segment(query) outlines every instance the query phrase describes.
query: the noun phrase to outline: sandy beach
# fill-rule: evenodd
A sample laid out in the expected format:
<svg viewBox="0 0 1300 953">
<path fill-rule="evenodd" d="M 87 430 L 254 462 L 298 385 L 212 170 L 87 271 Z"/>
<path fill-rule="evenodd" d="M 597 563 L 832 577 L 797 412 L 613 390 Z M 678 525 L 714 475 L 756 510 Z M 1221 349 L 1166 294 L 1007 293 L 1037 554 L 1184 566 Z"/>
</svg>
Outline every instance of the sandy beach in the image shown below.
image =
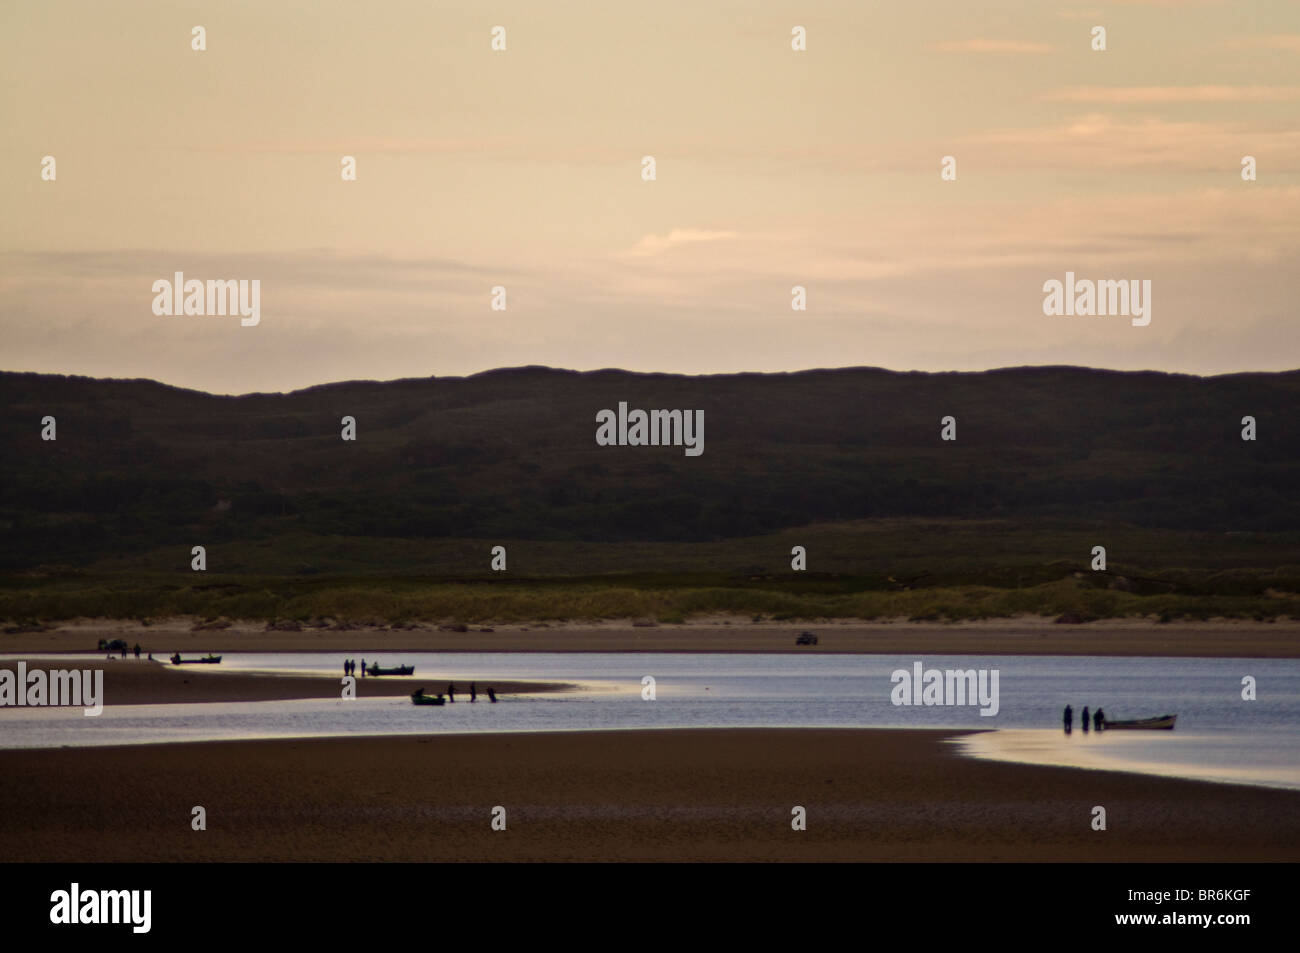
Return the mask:
<svg viewBox="0 0 1300 953">
<path fill-rule="evenodd" d="M 960 758 L 944 740 L 956 732 L 924 730 L 692 729 L 642 731 L 251 741 L 104 748 L 0 751 L 0 838 L 14 861 L 787 861 L 1294 861 L 1300 858 L 1300 793 L 1106 772 L 985 762 Z M 1093 805 L 1107 808 L 1108 831 L 1090 829 Z M 207 831 L 191 830 L 191 810 L 198 804 L 207 810 Z M 506 808 L 506 831 L 491 830 L 491 812 L 497 804 Z M 807 809 L 807 831 L 791 830 L 791 808 Z"/>
<path fill-rule="evenodd" d="M 25 658 L 26 671 L 91 667 L 104 672 L 104 704 L 108 706 L 224 702 L 245 702 L 340 697 L 342 671 L 337 678 L 316 676 L 219 671 L 219 666 L 179 666 L 136 659 L 71 663 L 68 658 Z M 431 694 L 445 691 L 447 680 L 417 675 L 412 677 L 360 677 L 356 679 L 357 698 L 408 695 L 421 685 Z M 491 680 L 484 680 L 477 686 L 482 696 L 490 685 L 498 695 L 571 690 L 574 686 L 559 683 Z M 16 670 L 17 661 L 0 661 L 0 669 Z M 458 681 L 458 691 L 468 694 L 469 680 Z"/>
<path fill-rule="evenodd" d="M 379 651 L 462 652 L 675 652 L 857 654 L 1089 655 L 1108 656 L 1300 658 L 1300 621 L 1266 622 L 1226 620 L 1161 624 L 1150 620 L 1120 619 L 1081 624 L 1058 624 L 1038 616 L 947 624 L 898 622 L 752 623 L 729 619 L 702 620 L 685 624 L 636 626 L 627 621 L 591 624 L 475 625 L 462 632 L 428 623 L 408 628 L 369 626 L 344 629 L 304 627 L 297 631 L 268 630 L 264 623 L 235 622 L 224 628 L 198 628 L 198 619 L 168 619 L 145 625 L 124 620 L 77 620 L 47 630 L 0 633 L 0 653 L 51 654 L 94 651 L 99 639 L 122 638 L 162 657 L 174 652 L 336 652 L 356 656 Z M 816 646 L 796 646 L 795 637 L 806 629 L 820 637 Z"/>
</svg>

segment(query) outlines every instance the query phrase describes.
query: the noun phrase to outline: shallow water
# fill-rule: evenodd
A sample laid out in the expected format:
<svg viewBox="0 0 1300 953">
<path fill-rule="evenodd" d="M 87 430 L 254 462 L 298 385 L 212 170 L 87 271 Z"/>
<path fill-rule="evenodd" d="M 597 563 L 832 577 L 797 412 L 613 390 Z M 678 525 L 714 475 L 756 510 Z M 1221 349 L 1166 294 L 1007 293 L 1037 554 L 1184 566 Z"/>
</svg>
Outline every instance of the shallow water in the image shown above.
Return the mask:
<svg viewBox="0 0 1300 953">
<path fill-rule="evenodd" d="M 462 693 L 475 678 L 482 693 L 493 679 L 564 681 L 582 684 L 582 691 L 505 697 L 494 706 L 481 694 L 477 705 L 458 694 L 456 705 L 415 707 L 405 698 L 107 707 L 99 718 L 84 717 L 80 709 L 18 708 L 0 710 L 0 747 L 44 747 L 307 736 L 697 727 L 956 727 L 1005 730 L 966 739 L 959 748 L 974 756 L 1040 763 L 1112 768 L 1207 779 L 1300 788 L 1300 660 L 923 656 L 925 669 L 997 669 L 999 711 L 983 717 L 976 706 L 897 706 L 891 703 L 892 671 L 911 669 L 918 656 L 814 655 L 499 653 L 376 653 L 365 658 L 383 665 L 416 664 L 416 683 L 441 692 L 453 678 Z M 342 674 L 342 656 L 331 654 L 226 654 L 221 670 Z M 1176 731 L 1082 734 L 1076 727 L 1081 708 L 1100 704 L 1111 719 L 1178 713 Z M 1061 708 L 1068 702 L 1075 707 L 1076 731 L 1067 739 L 1060 730 Z M 1258 679 L 1258 701 L 1241 700 L 1241 680 L 1247 674 Z M 66 657 L 65 667 L 98 667 L 103 656 Z M 656 700 L 643 701 L 641 678 L 655 677 Z M 221 677 L 218 673 L 187 666 L 186 676 Z"/>
</svg>

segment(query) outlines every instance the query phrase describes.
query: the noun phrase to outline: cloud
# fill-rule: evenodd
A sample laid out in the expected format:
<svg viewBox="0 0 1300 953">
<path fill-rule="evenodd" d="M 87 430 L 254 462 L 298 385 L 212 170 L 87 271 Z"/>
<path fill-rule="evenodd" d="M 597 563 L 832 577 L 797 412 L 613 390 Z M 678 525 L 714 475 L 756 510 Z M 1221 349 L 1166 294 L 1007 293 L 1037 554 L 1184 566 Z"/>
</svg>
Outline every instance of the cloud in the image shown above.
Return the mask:
<svg viewBox="0 0 1300 953">
<path fill-rule="evenodd" d="M 1279 102 L 1300 100 L 1300 86 L 1275 86 L 1255 85 L 1249 86 L 1203 85 L 1199 86 L 1074 86 L 1043 95 L 1043 99 L 1057 101 L 1118 104 L 1246 102 Z"/>
<path fill-rule="evenodd" d="M 623 255 L 631 257 L 641 257 L 657 255 L 683 245 L 722 241 L 735 238 L 738 233 L 731 231 L 717 231 L 693 229 L 672 229 L 667 235 L 661 236 L 650 234 L 644 237 Z"/>
<path fill-rule="evenodd" d="M 1256 35 L 1235 37 L 1224 41 L 1222 45 L 1227 49 L 1240 50 L 1257 50 L 1261 49 L 1300 52 L 1300 34 L 1278 34 L 1276 35 Z"/>
<path fill-rule="evenodd" d="M 470 373 L 492 367 L 536 363 L 583 368 L 615 366 L 694 373 L 863 364 L 934 369 L 1036 362 L 1159 367 L 1200 373 L 1293 367 L 1300 327 L 1294 320 L 1292 262 L 1300 258 L 1300 187 L 1264 187 L 1258 183 L 1156 195 L 1108 194 L 1036 200 L 917 204 L 902 196 L 846 228 L 815 221 L 774 231 L 681 229 L 650 235 L 627 251 L 577 259 L 560 250 L 530 273 L 506 274 L 490 262 L 342 254 L 307 248 L 289 252 L 200 256 L 166 249 L 0 254 L 7 369 L 153 378 L 224 393 L 290 389 L 335 380 Z M 1139 338 L 1128 324 L 1043 320 L 1041 284 L 1070 270 L 1084 276 L 1152 279 L 1157 301 L 1153 326 Z M 150 282 L 175 268 L 193 277 L 252 277 L 262 279 L 262 323 L 254 329 L 222 317 L 154 317 Z M 808 287 L 811 312 L 792 317 L 788 294 L 795 283 Z M 509 285 L 510 311 L 489 311 L 489 287 Z M 1172 350 L 1176 334 L 1185 334 L 1186 346 Z"/>
<path fill-rule="evenodd" d="M 930 48 L 938 51 L 957 52 L 1029 53 L 1038 53 L 1053 52 L 1056 48 L 1049 44 L 1021 41 L 981 39 L 970 39 L 958 41 L 948 41 L 932 44 Z"/>
<path fill-rule="evenodd" d="M 1223 4 L 1224 0 L 1108 0 L 1114 5 L 1175 7 L 1180 6 L 1206 6 Z"/>
<path fill-rule="evenodd" d="M 1103 113 L 1090 113 L 1056 125 L 975 134 L 958 141 L 959 158 L 970 168 L 1006 168 L 1113 169 L 1212 172 L 1236 176 L 1241 155 L 1267 155 L 1271 171 L 1300 170 L 1300 129 L 1279 130 L 1271 123 L 1208 121 L 1168 121 L 1157 118 L 1116 118 Z"/>
<path fill-rule="evenodd" d="M 307 139 L 266 140 L 246 142 L 221 142 L 211 145 L 205 145 L 197 151 L 244 151 L 252 153 L 290 154 L 444 154 L 448 155 L 498 152 L 521 146 L 522 140 L 503 137 L 480 138 L 378 137 L 370 136 L 360 136 L 343 140 Z"/>
</svg>

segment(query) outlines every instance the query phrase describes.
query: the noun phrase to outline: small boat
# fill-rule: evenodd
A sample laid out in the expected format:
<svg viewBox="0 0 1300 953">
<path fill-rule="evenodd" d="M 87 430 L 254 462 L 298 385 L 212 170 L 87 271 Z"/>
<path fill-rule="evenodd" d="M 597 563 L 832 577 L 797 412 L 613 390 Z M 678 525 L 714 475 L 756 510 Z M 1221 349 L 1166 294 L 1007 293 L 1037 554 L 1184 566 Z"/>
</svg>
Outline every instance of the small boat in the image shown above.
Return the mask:
<svg viewBox="0 0 1300 953">
<path fill-rule="evenodd" d="M 413 704 L 420 705 L 443 706 L 446 702 L 445 698 L 440 694 L 436 695 L 425 695 L 422 687 L 411 694 Z"/>
<path fill-rule="evenodd" d="M 192 664 L 219 664 L 222 660 L 222 656 L 218 655 L 210 654 L 205 657 L 186 659 L 175 653 L 170 660 L 173 665 Z"/>
<path fill-rule="evenodd" d="M 1102 722 L 1104 730 L 1124 729 L 1173 730 L 1177 714 L 1168 714 L 1162 716 L 1144 719 L 1121 721 L 1112 721 L 1108 719 Z"/>
<path fill-rule="evenodd" d="M 389 675 L 405 676 L 414 674 L 414 665 L 403 665 L 387 668 L 381 668 L 377 663 L 372 665 L 369 669 L 365 670 L 366 675 L 375 677 Z"/>
</svg>

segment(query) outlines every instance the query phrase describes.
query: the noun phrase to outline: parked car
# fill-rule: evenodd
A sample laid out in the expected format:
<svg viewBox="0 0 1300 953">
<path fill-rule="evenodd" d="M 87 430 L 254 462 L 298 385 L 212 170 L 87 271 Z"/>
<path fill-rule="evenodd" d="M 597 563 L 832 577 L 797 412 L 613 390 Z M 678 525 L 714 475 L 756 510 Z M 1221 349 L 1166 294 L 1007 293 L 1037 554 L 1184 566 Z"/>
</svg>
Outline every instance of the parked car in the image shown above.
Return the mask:
<svg viewBox="0 0 1300 953">
<path fill-rule="evenodd" d="M 813 633 L 805 631 L 796 638 L 796 645 L 814 645 L 818 644 L 818 637 Z"/>
</svg>

